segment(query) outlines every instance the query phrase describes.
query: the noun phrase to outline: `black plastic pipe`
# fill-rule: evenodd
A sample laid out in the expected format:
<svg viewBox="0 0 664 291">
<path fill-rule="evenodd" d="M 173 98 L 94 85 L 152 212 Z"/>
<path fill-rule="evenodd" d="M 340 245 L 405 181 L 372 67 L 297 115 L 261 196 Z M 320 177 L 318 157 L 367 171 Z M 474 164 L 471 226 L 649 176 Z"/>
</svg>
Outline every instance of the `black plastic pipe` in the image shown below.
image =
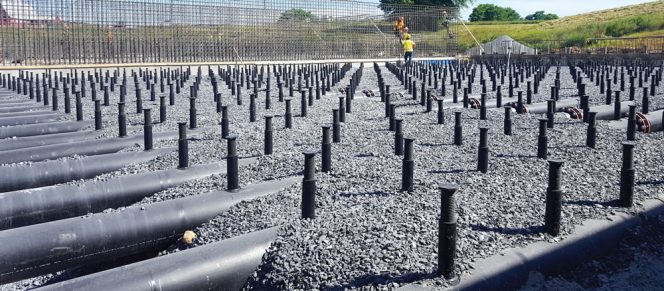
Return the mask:
<svg viewBox="0 0 664 291">
<path fill-rule="evenodd" d="M 92 122 L 79 122 L 69 121 L 67 122 L 59 122 L 39 124 L 25 125 L 5 127 L 0 127 L 0 139 L 11 137 L 23 137 L 61 133 L 75 132 L 88 127 L 92 125 Z"/>
<path fill-rule="evenodd" d="M 333 143 L 340 143 L 341 141 L 341 125 L 339 119 L 339 110 L 337 109 L 332 109 L 333 113 L 332 133 L 332 137 Z"/>
<path fill-rule="evenodd" d="M 0 198 L 4 203 L 0 204 L 0 230 L 47 222 L 92 213 L 100 212 L 106 209 L 130 205 L 148 196 L 183 183 L 216 174 L 226 174 L 226 168 L 224 163 L 215 163 L 202 165 L 179 169 L 173 169 L 123 176 L 105 181 L 93 181 L 85 182 L 79 185 L 63 185 L 0 193 Z M 255 162 L 256 158 L 240 159 L 240 165 L 247 165 Z"/>
<path fill-rule="evenodd" d="M 37 115 L 20 116 L 10 117 L 0 117 L 0 127 L 12 126 L 27 125 L 45 123 L 56 121 L 58 118 L 58 114 L 48 113 L 47 114 Z"/>
<path fill-rule="evenodd" d="M 196 129 L 197 127 L 197 115 L 196 102 L 196 98 L 192 97 L 193 98 L 188 98 L 190 99 L 189 118 L 189 128 L 192 129 Z"/>
<path fill-rule="evenodd" d="M 512 121 L 511 117 L 512 113 L 512 107 L 510 106 L 505 106 L 504 109 L 505 110 L 504 117 L 504 134 L 507 135 L 512 135 Z"/>
<path fill-rule="evenodd" d="M 457 228 L 456 221 L 457 223 L 455 199 L 454 194 L 457 190 L 457 186 L 444 184 L 439 186 L 441 201 L 441 214 L 438 223 L 438 228 L 439 228 L 437 249 L 438 257 L 438 265 L 437 274 L 449 280 L 455 277 L 454 271 L 456 247 Z"/>
<path fill-rule="evenodd" d="M 632 101 L 623 101 L 616 105 L 603 105 L 591 107 L 589 111 L 596 112 L 596 120 L 615 120 L 616 114 L 616 109 L 620 109 L 618 113 L 619 113 L 620 118 L 628 116 L 629 110 L 629 105 L 635 104 Z"/>
<path fill-rule="evenodd" d="M 167 119 L 167 112 L 166 99 L 165 101 L 166 96 L 162 96 L 164 95 L 160 96 L 160 107 L 159 105 L 160 111 L 160 117 L 159 122 L 161 123 L 165 123 Z"/>
<path fill-rule="evenodd" d="M 332 167 L 332 161 L 330 133 L 331 125 L 322 125 L 322 141 L 321 156 L 322 154 L 321 161 L 321 171 L 326 173 L 331 171 Z"/>
<path fill-rule="evenodd" d="M 83 132 L 78 132 L 54 134 L 35 136 L 6 139 L 0 140 L 0 151 L 12 150 L 17 149 L 34 147 L 55 144 L 69 143 L 87 140 L 94 139 L 100 135 L 100 133 L 91 131 L 85 131 Z"/>
<path fill-rule="evenodd" d="M 224 138 L 229 135 L 230 132 L 229 127 L 228 108 L 227 106 L 222 106 L 221 109 L 222 116 L 221 119 L 221 137 Z"/>
<path fill-rule="evenodd" d="M 455 111 L 455 116 L 454 135 L 454 144 L 458 146 L 462 146 L 462 133 L 461 116 L 462 112 L 458 111 L 456 113 Z"/>
<path fill-rule="evenodd" d="M 60 113 L 51 111 L 42 110 L 38 110 L 36 111 L 16 112 L 4 113 L 0 113 L 0 119 L 12 117 L 21 117 L 36 116 L 49 115 L 56 116 L 60 116 Z"/>
<path fill-rule="evenodd" d="M 546 198 L 545 219 L 545 226 L 544 228 L 547 233 L 553 236 L 557 236 L 560 232 L 561 210 L 562 206 L 561 171 L 564 161 L 560 160 L 552 159 L 548 161 L 549 163 L 549 178 Z"/>
<path fill-rule="evenodd" d="M 596 127 L 596 112 L 589 112 L 588 120 L 588 124 L 586 136 L 586 146 L 591 148 L 595 148 L 596 144 L 596 136 L 597 132 Z"/>
<path fill-rule="evenodd" d="M 304 165 L 304 175 L 302 183 L 302 193 L 301 210 L 303 219 L 315 219 L 315 208 L 316 204 L 315 199 L 316 190 L 315 169 L 315 161 L 316 151 L 305 151 L 303 153 L 305 158 Z"/>
<path fill-rule="evenodd" d="M 263 117 L 265 118 L 264 140 L 264 154 L 267 155 L 271 155 L 273 152 L 273 137 L 272 120 L 273 116 L 271 115 L 267 115 Z"/>
<path fill-rule="evenodd" d="M 634 157 L 634 148 L 636 143 L 632 141 L 622 142 L 623 148 L 623 161 L 621 169 L 620 184 L 620 188 L 619 205 L 622 207 L 633 207 L 634 186 L 635 180 Z"/>
<path fill-rule="evenodd" d="M 101 105 L 100 100 L 95 100 L 94 103 L 95 108 L 94 112 L 95 126 L 95 130 L 99 130 L 103 129 L 102 118 Z"/>
<path fill-rule="evenodd" d="M 81 98 L 80 93 L 77 92 L 76 95 L 75 99 L 76 111 L 76 120 L 78 121 L 82 121 L 83 119 L 83 107 Z"/>
<path fill-rule="evenodd" d="M 489 152 L 488 141 L 488 135 L 489 127 L 485 126 L 480 126 L 480 137 L 478 151 L 478 163 L 477 170 L 483 173 L 488 173 Z"/>
<path fill-rule="evenodd" d="M 17 149 L 8 151 L 0 152 L 0 164 L 14 163 L 18 162 L 29 161 L 35 162 L 50 159 L 55 159 L 72 155 L 96 155 L 116 152 L 140 142 L 144 135 L 134 135 L 134 136 L 122 138 L 109 138 L 77 142 L 65 144 L 55 144 L 29 148 Z M 177 131 L 159 132 L 153 136 L 158 140 L 170 139 L 177 136 Z M 199 134 L 201 131 L 197 131 Z"/>
<path fill-rule="evenodd" d="M 180 169 L 189 168 L 189 151 L 187 135 L 187 124 L 181 121 L 178 125 L 178 168 Z"/>
<path fill-rule="evenodd" d="M 3 243 L 0 247 L 0 257 L 4 261 L 0 265 L 0 283 L 7 283 L 73 267 L 140 253 L 151 250 L 160 250 L 175 242 L 185 230 L 191 229 L 206 222 L 240 202 L 276 192 L 294 183 L 296 177 L 274 182 L 252 185 L 235 192 L 217 192 L 195 195 L 184 198 L 155 203 L 138 207 L 130 207 L 113 213 L 101 213 L 12 229 L 0 232 L 0 238 Z"/>
<path fill-rule="evenodd" d="M 634 141 L 636 137 L 636 105 L 630 105 L 629 108 L 629 113 L 627 123 L 627 140 L 630 141 Z"/>
<path fill-rule="evenodd" d="M 442 99 L 438 99 L 440 100 L 437 100 L 438 106 L 437 119 L 437 123 L 439 124 L 443 124 L 445 123 L 444 112 L 443 103 L 444 103 Z"/>
<path fill-rule="evenodd" d="M 13 113 L 24 112 L 28 112 L 36 110 L 41 110 L 48 109 L 50 108 L 38 105 L 28 105 L 24 106 L 18 106 L 4 107 L 0 107 L 0 114 Z M 52 110 L 48 110 L 51 111 L 52 113 Z"/>
<path fill-rule="evenodd" d="M 43 287 L 36 290 L 102 290 L 107 289 L 111 286 L 117 290 L 138 290 L 153 291 L 155 285 L 162 291 L 191 290 L 241 290 L 247 280 L 260 264 L 263 256 L 276 237 L 278 228 L 277 227 L 247 234 L 202 246 L 109 270 Z M 187 266 L 187 272 L 181 272 L 181 266 Z"/>
<path fill-rule="evenodd" d="M 487 108 L 486 97 L 487 99 L 486 93 L 482 93 L 481 96 L 480 115 L 480 120 L 486 120 L 487 118 Z"/>
<path fill-rule="evenodd" d="M 158 156 L 172 151 L 172 149 L 161 149 L 153 152 L 134 152 L 109 154 L 59 161 L 50 161 L 34 163 L 27 166 L 6 166 L 0 167 L 0 176 L 4 177 L 0 181 L 0 192 L 4 192 L 37 187 L 57 184 L 75 180 L 91 178 L 101 174 L 113 171 L 121 168 L 130 163 L 138 163 L 148 161 Z"/>
<path fill-rule="evenodd" d="M 119 102 L 118 105 L 118 136 L 121 137 L 126 137 L 127 135 L 127 126 L 126 121 L 127 119 L 125 109 L 125 103 L 123 102 Z"/>
<path fill-rule="evenodd" d="M 345 96 L 339 96 L 339 122 L 344 123 L 346 118 L 345 101 Z"/>
<path fill-rule="evenodd" d="M 411 138 L 404 138 L 404 156 L 402 162 L 402 184 L 401 191 L 412 192 L 414 187 L 414 161 L 413 148 L 415 139 Z"/>
<path fill-rule="evenodd" d="M 537 157 L 541 159 L 547 159 L 548 145 L 547 129 L 548 119 L 546 118 L 540 118 L 539 121 L 538 147 L 537 150 Z"/>
<path fill-rule="evenodd" d="M 227 140 L 227 154 L 226 158 L 227 172 L 227 190 L 234 190 L 239 188 L 239 168 L 237 150 L 237 134 L 230 134 L 224 138 Z"/>
<path fill-rule="evenodd" d="M 151 109 L 145 109 L 143 110 L 144 114 L 144 132 L 143 136 L 144 144 L 144 148 L 147 152 L 148 151 L 153 149 L 153 137 L 152 126 Z"/>
<path fill-rule="evenodd" d="M 292 127 L 292 114 L 291 103 L 292 99 L 290 98 L 286 98 L 285 101 L 286 102 L 285 109 L 286 110 L 285 115 L 285 128 L 291 129 Z"/>
</svg>

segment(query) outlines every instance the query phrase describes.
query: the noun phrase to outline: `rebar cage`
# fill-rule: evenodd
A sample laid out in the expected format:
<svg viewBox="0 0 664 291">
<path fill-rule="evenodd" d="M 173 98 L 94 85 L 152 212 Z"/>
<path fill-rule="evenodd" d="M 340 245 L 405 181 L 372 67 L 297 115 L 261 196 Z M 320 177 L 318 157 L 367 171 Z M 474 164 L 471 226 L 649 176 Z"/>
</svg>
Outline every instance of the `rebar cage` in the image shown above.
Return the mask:
<svg viewBox="0 0 664 291">
<path fill-rule="evenodd" d="M 190 0 L 181 1 L 165 0 L 0 0 L 0 62 L 4 65 L 47 65 L 70 64 L 137 63 L 251 61 L 284 61 L 359 58 L 391 58 L 400 56 L 402 49 L 392 23 L 403 16 L 417 46 L 415 55 L 421 57 L 454 56 L 457 52 L 457 27 L 458 9 L 449 7 L 406 5 L 387 5 L 376 3 L 339 0 L 325 1 L 291 0 L 214 0 L 210 1 Z"/>
</svg>

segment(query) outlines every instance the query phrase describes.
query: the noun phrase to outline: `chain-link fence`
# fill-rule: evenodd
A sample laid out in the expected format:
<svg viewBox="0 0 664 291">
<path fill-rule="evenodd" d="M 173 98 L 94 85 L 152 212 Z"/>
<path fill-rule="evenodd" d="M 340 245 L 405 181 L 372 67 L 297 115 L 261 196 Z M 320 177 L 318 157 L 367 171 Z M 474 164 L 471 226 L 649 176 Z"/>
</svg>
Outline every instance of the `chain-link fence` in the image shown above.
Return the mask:
<svg viewBox="0 0 664 291">
<path fill-rule="evenodd" d="M 166 0 L 121 1 L 115 0 L 0 0 L 0 61 L 5 64 L 68 64 L 176 62 L 257 61 L 281 61 L 353 58 L 381 58 L 396 57 L 401 54 L 401 46 L 394 30 L 394 21 L 403 16 L 417 45 L 416 56 L 453 56 L 457 49 L 457 28 L 454 20 L 458 15 L 458 9 L 452 8 L 407 5 L 384 5 L 373 3 L 340 0 L 324 1 L 294 0 L 215 0 L 211 1 L 189 0 L 182 1 Z"/>
</svg>

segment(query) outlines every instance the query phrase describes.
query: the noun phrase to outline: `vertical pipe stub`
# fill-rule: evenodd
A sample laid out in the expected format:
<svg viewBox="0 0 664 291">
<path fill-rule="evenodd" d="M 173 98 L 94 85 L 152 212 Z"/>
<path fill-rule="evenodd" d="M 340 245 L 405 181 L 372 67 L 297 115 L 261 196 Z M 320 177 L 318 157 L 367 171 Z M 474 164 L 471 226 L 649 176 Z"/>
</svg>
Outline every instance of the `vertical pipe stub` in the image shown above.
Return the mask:
<svg viewBox="0 0 664 291">
<path fill-rule="evenodd" d="M 159 122 L 164 124 L 167 118 L 167 113 L 166 100 L 166 96 L 162 95 L 160 97 L 160 118 Z"/>
<path fill-rule="evenodd" d="M 454 144 L 458 146 L 462 146 L 462 133 L 461 116 L 462 112 L 456 110 L 455 115 L 454 135 Z"/>
<path fill-rule="evenodd" d="M 144 142 L 145 150 L 148 151 L 153 149 L 153 143 L 152 126 L 151 109 L 145 109 L 143 110 L 144 116 Z"/>
<path fill-rule="evenodd" d="M 545 118 L 540 118 L 539 121 L 539 126 L 538 145 L 537 154 L 538 158 L 543 159 L 547 159 L 548 145 L 547 128 L 549 119 Z"/>
<path fill-rule="evenodd" d="M 330 133 L 331 125 L 323 125 L 322 128 L 322 159 L 321 164 L 322 172 L 326 172 L 326 173 L 331 171 L 332 164 L 331 157 L 331 148 Z"/>
<path fill-rule="evenodd" d="M 332 137 L 333 143 L 337 143 L 341 142 L 341 125 L 339 119 L 339 109 L 332 109 L 333 113 L 333 117 L 332 132 L 333 130 Z"/>
<path fill-rule="evenodd" d="M 512 135 L 512 121 L 511 117 L 512 107 L 508 105 L 504 107 L 505 114 L 504 115 L 504 134 L 507 135 Z"/>
<path fill-rule="evenodd" d="M 118 103 L 118 121 L 119 137 L 126 137 L 127 135 L 126 115 L 125 110 L 125 105 L 123 102 L 119 102 L 121 103 Z"/>
<path fill-rule="evenodd" d="M 286 98 L 285 101 L 286 103 L 285 108 L 286 112 L 285 115 L 285 128 L 289 128 L 288 129 L 292 128 L 292 114 L 291 103 L 292 99 L 290 98 Z"/>
<path fill-rule="evenodd" d="M 483 173 L 488 173 L 489 152 L 488 141 L 488 135 L 489 127 L 484 125 L 479 127 L 480 133 L 480 138 L 478 150 L 478 165 L 477 170 Z"/>
<path fill-rule="evenodd" d="M 302 153 L 305 155 L 304 168 L 304 175 L 302 187 L 302 202 L 301 206 L 302 216 L 303 219 L 315 219 L 315 195 L 316 191 L 315 170 L 315 159 L 316 151 L 306 151 Z"/>
<path fill-rule="evenodd" d="M 586 146 L 594 149 L 596 146 L 596 138 L 597 130 L 595 126 L 596 122 L 596 112 L 589 112 L 588 121 L 587 133 L 586 140 Z"/>
<path fill-rule="evenodd" d="M 96 100 L 94 101 L 95 107 L 94 115 L 95 121 L 95 130 L 101 130 L 103 126 L 102 121 L 101 102 L 100 100 Z"/>
<path fill-rule="evenodd" d="M 565 161 L 558 159 L 548 159 L 549 167 L 548 185 L 546 197 L 545 222 L 545 232 L 553 236 L 557 236 L 560 232 L 561 211 L 562 205 L 562 194 L 561 185 L 562 167 Z"/>
<path fill-rule="evenodd" d="M 454 195 L 457 190 L 457 186 L 453 185 L 440 185 L 439 187 L 441 200 L 441 212 L 439 220 L 438 250 L 438 267 L 437 274 L 449 280 L 455 277 L 454 271 L 456 247 L 456 236 L 457 238 L 456 223 L 455 199 Z"/>
<path fill-rule="evenodd" d="M 622 142 L 623 148 L 623 161 L 621 169 L 620 186 L 620 190 L 619 205 L 622 207 L 632 207 L 633 205 L 634 186 L 635 180 L 634 157 L 634 147 L 636 146 L 636 142 L 632 141 Z"/>
<path fill-rule="evenodd" d="M 404 154 L 404 150 L 403 131 L 403 119 L 399 118 L 395 120 L 395 146 L 394 144 L 395 151 L 395 155 L 400 156 Z"/>
<path fill-rule="evenodd" d="M 411 138 L 404 138 L 404 157 L 402 163 L 402 186 L 401 191 L 413 192 L 414 174 L 413 146 L 415 139 Z"/>
<path fill-rule="evenodd" d="M 196 99 L 195 97 L 191 97 L 190 100 L 190 111 L 189 115 L 190 115 L 189 125 L 190 129 L 196 129 L 197 127 L 197 114 L 196 103 Z"/>
<path fill-rule="evenodd" d="M 437 123 L 440 124 L 444 124 L 445 121 L 444 116 L 444 108 L 443 99 L 439 99 L 438 101 L 437 99 L 438 106 L 437 119 Z"/>
<path fill-rule="evenodd" d="M 180 122 L 178 125 L 179 134 L 178 141 L 178 168 L 187 168 L 189 165 L 188 149 L 187 130 L 187 124 L 184 122 Z"/>
<path fill-rule="evenodd" d="M 635 140 L 636 132 L 636 105 L 630 103 L 629 107 L 629 111 L 627 127 L 627 140 L 629 141 L 633 141 Z"/>
<path fill-rule="evenodd" d="M 273 116 L 271 115 L 266 115 L 265 117 L 264 115 L 265 121 L 265 126 L 264 147 L 264 154 L 267 155 L 271 155 L 273 152 L 273 137 L 272 122 Z"/>
<path fill-rule="evenodd" d="M 227 154 L 226 158 L 227 170 L 227 190 L 234 190 L 239 188 L 239 176 L 237 148 L 237 134 L 230 134 L 225 137 L 227 141 Z"/>
</svg>

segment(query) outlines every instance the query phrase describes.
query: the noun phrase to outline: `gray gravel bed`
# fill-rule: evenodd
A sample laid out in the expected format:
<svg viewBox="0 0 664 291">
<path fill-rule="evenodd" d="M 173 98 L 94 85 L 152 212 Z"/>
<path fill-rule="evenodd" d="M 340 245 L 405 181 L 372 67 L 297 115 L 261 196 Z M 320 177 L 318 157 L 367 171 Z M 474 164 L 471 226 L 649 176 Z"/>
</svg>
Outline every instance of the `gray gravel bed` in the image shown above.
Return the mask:
<svg viewBox="0 0 664 291">
<path fill-rule="evenodd" d="M 441 209 L 437 185 L 450 183 L 458 185 L 458 271 L 463 274 L 471 273 L 470 262 L 498 253 L 507 248 L 521 246 L 537 241 L 558 241 L 574 231 L 574 225 L 588 218 L 601 218 L 618 211 L 632 212 L 640 207 L 638 201 L 664 193 L 663 174 L 664 151 L 660 146 L 664 133 L 638 134 L 639 143 L 636 149 L 636 206 L 632 209 L 614 208 L 608 202 L 617 198 L 622 142 L 626 135 L 599 121 L 597 150 L 585 148 L 585 124 L 557 113 L 555 129 L 549 131 L 549 156 L 566 160 L 563 170 L 564 197 L 562 235 L 554 238 L 542 233 L 548 165 L 536 157 L 538 116 L 518 115 L 513 117 L 513 136 L 502 135 L 503 110 L 488 110 L 489 121 L 479 121 L 477 109 L 445 109 L 446 125 L 436 125 L 436 112 L 425 113 L 415 100 L 396 99 L 398 117 L 404 118 L 404 136 L 416 138 L 415 192 L 401 192 L 401 158 L 393 155 L 393 134 L 387 130 L 388 123 L 379 97 L 361 98 L 361 90 L 378 88 L 372 64 L 366 64 L 353 109 L 342 129 L 342 143 L 332 145 L 333 172 L 327 173 L 317 172 L 317 219 L 299 220 L 301 188 L 299 183 L 276 194 L 241 203 L 195 230 L 198 235 L 195 245 L 201 245 L 272 226 L 285 225 L 261 266 L 247 284 L 246 289 L 391 289 L 407 283 L 418 282 L 427 286 L 444 286 L 444 279 L 435 277 L 436 263 L 437 219 Z M 264 110 L 264 92 L 257 98 L 258 122 L 249 123 L 247 89 L 242 107 L 236 105 L 226 86 L 220 85 L 225 104 L 229 105 L 231 131 L 239 133 L 238 150 L 241 157 L 258 157 L 258 163 L 240 168 L 240 183 L 244 185 L 300 174 L 303 167 L 303 149 L 320 149 L 321 125 L 332 122 L 332 108 L 338 107 L 338 97 L 324 96 L 308 109 L 308 118 L 299 117 L 299 94 L 293 100 L 293 129 L 283 129 L 284 104 L 273 99 L 271 110 Z M 211 86 L 204 77 L 199 94 L 199 126 L 217 127 L 190 141 L 191 165 L 223 161 L 227 143 L 221 139 L 217 114 L 211 101 Z M 226 175 L 212 176 L 162 191 L 136 204 L 145 204 L 225 189 Z M 100 181 L 127 174 L 177 167 L 177 152 L 94 178 Z M 489 174 L 475 172 L 477 161 L 478 127 L 481 123 L 491 126 L 489 137 L 490 155 Z M 175 105 L 169 108 L 169 122 L 154 126 L 154 131 L 175 130 L 177 121 L 188 121 L 187 85 Z M 274 114 L 274 155 L 262 156 L 264 114 Z M 463 111 L 464 145 L 459 147 L 452 145 L 455 110 Z M 555 72 L 552 68 L 533 102 L 547 100 Z M 44 284 L 53 274 L 11 285 L 19 289 Z M 105 118 L 104 136 L 116 136 L 116 118 Z M 561 68 L 562 88 L 574 88 L 568 68 Z M 136 125 L 135 135 L 142 133 L 142 115 L 130 114 L 130 124 Z M 603 102 L 603 97 L 595 86 L 587 86 L 593 102 Z M 399 88 L 397 79 L 381 65 L 386 82 Z M 175 140 L 154 143 L 156 147 L 177 147 Z M 561 97 L 576 95 L 576 89 L 563 89 Z M 661 91 L 650 103 L 664 105 Z M 175 245 L 162 254 L 176 252 L 184 247 Z M 133 101 L 133 89 L 129 88 L 126 100 Z M 339 85 L 346 86 L 354 68 Z M 153 107 L 153 120 L 158 120 L 158 107 Z M 447 98 L 452 98 L 451 86 L 447 85 Z M 110 116 L 115 116 L 117 108 L 109 107 Z M 125 151 L 142 150 L 140 144 Z M 481 92 L 477 81 L 473 92 Z M 127 112 L 134 112 L 129 104 Z"/>
</svg>

